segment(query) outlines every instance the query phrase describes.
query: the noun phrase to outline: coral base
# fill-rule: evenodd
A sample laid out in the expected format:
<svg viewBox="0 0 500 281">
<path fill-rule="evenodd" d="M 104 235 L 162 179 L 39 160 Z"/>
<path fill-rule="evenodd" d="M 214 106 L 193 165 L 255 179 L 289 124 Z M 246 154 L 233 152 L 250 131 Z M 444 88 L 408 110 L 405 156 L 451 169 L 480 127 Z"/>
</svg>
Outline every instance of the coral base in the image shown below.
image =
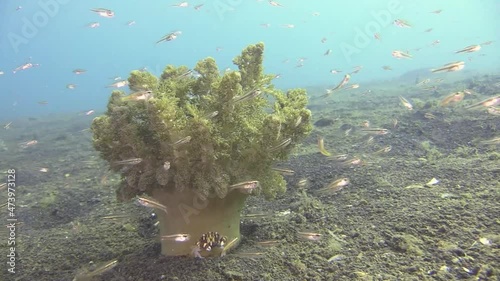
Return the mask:
<svg viewBox="0 0 500 281">
<path fill-rule="evenodd" d="M 227 237 L 227 244 L 235 238 L 240 242 L 240 213 L 244 206 L 244 203 L 247 195 L 237 192 L 230 192 L 225 198 L 221 199 L 217 197 L 203 200 L 203 197 L 191 190 L 180 192 L 170 192 L 156 188 L 153 192 L 152 197 L 159 202 L 167 207 L 168 213 L 157 211 L 160 224 L 160 236 L 178 234 L 182 233 L 191 235 L 189 241 L 179 242 L 172 239 L 166 240 L 162 240 L 161 250 L 163 255 L 170 256 L 193 255 L 193 251 L 202 234 L 210 232 L 217 232 L 222 236 Z M 202 249 L 199 253 L 203 256 L 212 256 L 221 255 L 222 248 L 215 248 L 210 251 L 206 251 Z M 231 245 L 235 247 L 238 243 Z"/>
</svg>

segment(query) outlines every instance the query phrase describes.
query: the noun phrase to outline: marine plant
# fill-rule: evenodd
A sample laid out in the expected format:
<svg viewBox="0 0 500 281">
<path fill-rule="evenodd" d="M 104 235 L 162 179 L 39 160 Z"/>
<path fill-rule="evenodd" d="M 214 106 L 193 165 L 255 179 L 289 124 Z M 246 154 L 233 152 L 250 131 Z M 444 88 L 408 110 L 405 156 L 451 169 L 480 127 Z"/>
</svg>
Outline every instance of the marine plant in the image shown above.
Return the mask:
<svg viewBox="0 0 500 281">
<path fill-rule="evenodd" d="M 198 62 L 192 71 L 184 66 L 167 65 L 159 78 L 145 71 L 132 71 L 128 80 L 130 89 L 135 92 L 128 95 L 118 89 L 112 92 L 105 114 L 94 119 L 91 127 L 93 134 L 93 144 L 114 171 L 121 173 L 122 180 L 117 190 L 118 200 L 129 200 L 139 195 L 145 194 L 158 203 L 166 207 L 164 211 L 157 211 L 162 239 L 162 254 L 172 256 L 193 254 L 200 256 L 214 255 L 237 245 L 240 240 L 240 214 L 247 196 L 261 194 L 270 199 L 285 191 L 285 181 L 278 171 L 271 169 L 274 164 L 287 158 L 296 144 L 300 143 L 312 130 L 311 113 L 307 108 L 307 92 L 302 89 L 292 89 L 285 93 L 275 88 L 272 81 L 275 76 L 263 73 L 264 43 L 247 46 L 233 61 L 239 70 L 220 72 L 214 59 L 209 57 Z"/>
</svg>

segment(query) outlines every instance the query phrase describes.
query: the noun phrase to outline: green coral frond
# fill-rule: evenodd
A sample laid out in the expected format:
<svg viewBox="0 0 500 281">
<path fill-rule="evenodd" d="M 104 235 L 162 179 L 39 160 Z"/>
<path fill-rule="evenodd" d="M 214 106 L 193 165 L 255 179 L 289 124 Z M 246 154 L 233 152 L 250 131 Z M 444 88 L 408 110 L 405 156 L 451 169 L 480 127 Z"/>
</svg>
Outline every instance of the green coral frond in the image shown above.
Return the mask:
<svg viewBox="0 0 500 281">
<path fill-rule="evenodd" d="M 131 91 L 150 91 L 148 97 L 139 100 L 125 99 L 125 92 L 112 91 L 106 114 L 95 119 L 92 125 L 94 147 L 101 153 L 101 157 L 108 161 L 113 169 L 122 173 L 123 181 L 119 194 L 123 197 L 150 191 L 155 188 L 182 191 L 189 188 L 194 189 L 204 197 L 215 196 L 222 198 L 228 194 L 230 185 L 243 181 L 258 180 L 261 186 L 260 192 L 270 199 L 285 190 L 285 181 L 281 175 L 270 169 L 278 161 L 286 159 L 294 147 L 302 141 L 312 130 L 311 113 L 307 108 L 307 92 L 301 89 L 294 89 L 285 93 L 272 86 L 273 75 L 263 75 L 263 63 L 264 45 L 260 43 L 246 47 L 234 60 L 239 70 L 225 72 L 222 76 L 213 58 L 207 58 L 198 62 L 192 71 L 186 66 L 176 67 L 168 64 L 159 78 L 145 71 L 132 71 L 128 80 Z M 129 167 L 115 166 L 116 162 L 132 158 L 141 158 L 141 163 Z"/>
<path fill-rule="evenodd" d="M 254 45 L 250 45 L 245 48 L 242 52 L 242 54 L 233 59 L 233 63 L 238 66 L 242 79 L 241 84 L 243 89 L 247 90 L 255 88 L 261 80 L 263 75 L 263 61 L 264 45 L 261 41 L 260 43 Z"/>
</svg>

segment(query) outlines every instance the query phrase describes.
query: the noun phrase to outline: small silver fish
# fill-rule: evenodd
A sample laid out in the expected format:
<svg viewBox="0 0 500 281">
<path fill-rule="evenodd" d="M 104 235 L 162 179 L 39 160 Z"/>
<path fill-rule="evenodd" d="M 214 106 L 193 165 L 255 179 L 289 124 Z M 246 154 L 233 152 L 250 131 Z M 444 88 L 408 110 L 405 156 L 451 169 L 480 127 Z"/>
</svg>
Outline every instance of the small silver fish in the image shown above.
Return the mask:
<svg viewBox="0 0 500 281">
<path fill-rule="evenodd" d="M 34 64 L 29 62 L 29 63 L 24 64 L 15 68 L 13 71 L 14 74 L 19 71 L 24 70 L 25 70 L 35 67 L 40 66 L 40 64 Z"/>
<path fill-rule="evenodd" d="M 261 94 L 263 92 L 257 89 L 255 90 L 253 90 L 241 96 L 235 96 L 232 101 L 234 103 L 242 102 L 243 101 L 254 98 Z"/>
<path fill-rule="evenodd" d="M 273 170 L 283 175 L 290 176 L 295 174 L 295 172 L 294 171 L 289 169 L 275 168 L 270 168 Z"/>
<path fill-rule="evenodd" d="M 79 75 L 84 73 L 87 71 L 84 69 L 76 69 L 72 71 L 74 74 Z"/>
<path fill-rule="evenodd" d="M 157 209 L 164 211 L 166 213 L 168 213 L 167 208 L 166 206 L 154 200 L 142 197 L 138 197 L 136 202 L 142 206 Z"/>
<path fill-rule="evenodd" d="M 288 138 L 286 139 L 276 146 L 271 148 L 270 150 L 271 152 L 274 151 L 278 150 L 287 146 L 292 142 L 291 138 Z"/>
<path fill-rule="evenodd" d="M 147 101 L 153 97 L 153 92 L 148 90 L 146 91 L 139 91 L 131 94 L 122 98 L 123 101 L 141 101 L 139 100 Z"/>
<path fill-rule="evenodd" d="M 178 242 L 185 242 L 190 240 L 190 236 L 189 234 L 179 233 L 180 234 L 165 235 L 161 236 L 161 240 L 172 240 Z"/>
<path fill-rule="evenodd" d="M 246 182 L 242 182 L 229 186 L 231 192 L 232 191 L 236 189 L 245 194 L 252 194 L 253 190 L 254 190 L 260 186 L 260 183 L 257 181 L 244 181 Z"/>
<path fill-rule="evenodd" d="M 350 80 L 351 77 L 350 74 L 346 74 L 341 82 L 336 86 L 328 91 L 327 90 L 327 94 L 326 94 L 321 97 L 325 97 L 328 96 L 335 91 L 340 89 L 346 85 Z"/>
<path fill-rule="evenodd" d="M 119 88 L 129 85 L 129 84 L 128 80 L 123 80 L 116 82 L 107 86 L 109 88 Z"/>
<path fill-rule="evenodd" d="M 300 238 L 306 240 L 313 241 L 317 241 L 321 240 L 322 236 L 322 234 L 313 232 L 299 232 L 297 233 L 299 237 Z"/>
<path fill-rule="evenodd" d="M 161 38 L 155 43 L 157 44 L 161 42 L 165 42 L 175 40 L 178 36 L 182 34 L 182 32 L 180 31 L 175 31 L 166 35 Z"/>
<path fill-rule="evenodd" d="M 189 143 L 191 139 L 191 136 L 187 136 L 175 142 L 174 143 L 173 145 L 179 145 L 187 143 Z"/>
<path fill-rule="evenodd" d="M 130 158 L 132 159 L 128 159 L 114 162 L 115 165 L 135 165 L 140 163 L 144 160 L 141 158 Z"/>
<path fill-rule="evenodd" d="M 193 72 L 193 70 L 189 70 L 185 72 L 186 73 L 181 74 L 176 78 L 179 78 L 186 77 L 192 74 Z"/>
<path fill-rule="evenodd" d="M 368 134 L 380 135 L 384 135 L 389 133 L 389 130 L 384 128 L 362 128 L 361 131 Z"/>
<path fill-rule="evenodd" d="M 93 8 L 95 9 L 91 9 L 91 11 L 96 13 L 100 16 L 103 17 L 110 18 L 114 17 L 115 13 L 111 10 L 102 8 Z"/>
</svg>

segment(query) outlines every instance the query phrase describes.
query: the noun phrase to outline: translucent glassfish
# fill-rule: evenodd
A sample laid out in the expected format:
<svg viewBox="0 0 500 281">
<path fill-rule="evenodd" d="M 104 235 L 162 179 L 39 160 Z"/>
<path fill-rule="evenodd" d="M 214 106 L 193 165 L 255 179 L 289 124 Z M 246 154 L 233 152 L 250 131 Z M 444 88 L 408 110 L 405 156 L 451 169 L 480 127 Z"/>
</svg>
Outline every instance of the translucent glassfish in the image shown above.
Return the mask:
<svg viewBox="0 0 500 281">
<path fill-rule="evenodd" d="M 469 53 L 478 51 L 482 48 L 481 47 L 480 45 L 472 45 L 468 46 L 462 49 L 455 52 L 456 53 Z"/>
<path fill-rule="evenodd" d="M 440 102 L 440 106 L 447 106 L 454 103 L 457 103 L 463 100 L 465 94 L 463 93 L 465 92 L 457 92 L 451 94 L 446 97 Z"/>
<path fill-rule="evenodd" d="M 255 89 L 241 96 L 237 96 L 233 98 L 232 102 L 235 103 L 241 102 L 247 100 L 252 99 L 256 97 L 262 93 L 262 91 Z"/>
<path fill-rule="evenodd" d="M 285 147 L 289 145 L 291 142 L 292 141 L 291 138 L 286 138 L 288 139 L 283 140 L 281 143 L 276 146 L 271 148 L 270 151 L 275 151 Z"/>
<path fill-rule="evenodd" d="M 400 96 L 399 98 L 401 103 L 402 103 L 403 106 L 409 110 L 412 110 L 413 109 L 413 105 L 407 100 L 404 97 Z"/>
<path fill-rule="evenodd" d="M 325 187 L 318 190 L 318 192 L 335 192 L 339 191 L 345 187 L 346 186 L 350 184 L 350 180 L 347 178 L 342 178 L 335 180 Z"/>
<path fill-rule="evenodd" d="M 130 158 L 132 159 L 128 159 L 114 162 L 115 165 L 135 165 L 140 163 L 144 160 L 141 158 Z"/>
<path fill-rule="evenodd" d="M 142 206 L 157 209 L 164 211 L 166 213 L 168 213 L 167 208 L 166 206 L 154 200 L 142 197 L 138 197 L 136 202 Z"/>
<path fill-rule="evenodd" d="M 93 8 L 95 9 L 91 9 L 91 11 L 96 13 L 100 16 L 103 17 L 110 18 L 114 17 L 115 13 L 111 10 L 102 8 Z"/>
<path fill-rule="evenodd" d="M 499 96 L 491 97 L 484 100 L 480 102 L 473 104 L 464 108 L 469 109 L 470 109 L 478 107 L 490 107 L 498 105 L 500 105 L 500 94 Z"/>
<path fill-rule="evenodd" d="M 243 193 L 247 194 L 251 194 L 254 190 L 260 186 L 260 183 L 257 181 L 244 181 L 246 182 L 242 182 L 229 186 L 230 190 L 231 191 L 236 189 Z"/>
<path fill-rule="evenodd" d="M 189 234 L 185 234 L 181 233 L 179 234 L 165 235 L 161 236 L 161 240 L 172 240 L 178 242 L 185 242 L 190 240 L 190 236 Z"/>
<path fill-rule="evenodd" d="M 163 42 L 171 41 L 176 39 L 178 36 L 182 34 L 182 32 L 180 31 L 174 31 L 164 36 L 157 41 L 156 44 Z"/>
<path fill-rule="evenodd" d="M 459 62 L 455 62 L 447 64 L 442 67 L 436 69 L 432 69 L 431 72 L 435 73 L 444 72 L 452 72 L 461 70 L 464 68 L 465 64 L 463 61 L 457 61 Z"/>
<path fill-rule="evenodd" d="M 300 238 L 305 240 L 314 241 L 318 241 L 322 238 L 322 234 L 313 232 L 299 232 L 297 233 L 299 237 Z"/>
</svg>

